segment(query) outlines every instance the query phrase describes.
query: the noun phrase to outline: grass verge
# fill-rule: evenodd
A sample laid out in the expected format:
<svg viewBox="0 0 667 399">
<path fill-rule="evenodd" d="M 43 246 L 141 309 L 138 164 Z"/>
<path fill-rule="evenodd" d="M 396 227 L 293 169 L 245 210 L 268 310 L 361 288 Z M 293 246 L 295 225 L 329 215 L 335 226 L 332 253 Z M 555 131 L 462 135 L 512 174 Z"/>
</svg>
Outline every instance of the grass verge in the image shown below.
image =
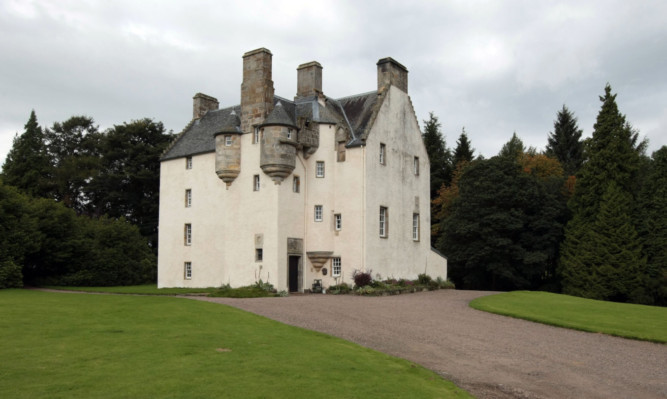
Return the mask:
<svg viewBox="0 0 667 399">
<path fill-rule="evenodd" d="M 476 309 L 489 312 L 561 327 L 569 328 L 583 331 L 607 334 L 627 338 L 663 343 L 667 343 L 667 308 L 651 306 L 610 302 L 587 299 L 565 295 L 542 292 L 516 291 L 478 298 L 470 302 L 470 306 Z"/>
<path fill-rule="evenodd" d="M 75 291 L 101 293 L 130 294 L 139 295 L 176 295 L 199 294 L 206 294 L 214 292 L 219 288 L 157 288 L 156 284 L 145 284 L 147 285 L 125 286 L 99 287 L 58 286 L 46 286 L 42 288 L 67 291 Z"/>
<path fill-rule="evenodd" d="M 378 397 L 405 398 L 423 397 L 436 398 L 471 398 L 467 393 L 434 373 L 414 364 L 326 335 L 286 325 L 223 305 L 165 297 L 102 295 L 79 295 L 22 290 L 0 290 L 0 358 L 5 360 L 0 363 L 0 398 L 126 398 L 130 397 L 177 398 L 273 398 L 292 397 L 325 398 L 334 397 L 355 398 Z"/>
</svg>

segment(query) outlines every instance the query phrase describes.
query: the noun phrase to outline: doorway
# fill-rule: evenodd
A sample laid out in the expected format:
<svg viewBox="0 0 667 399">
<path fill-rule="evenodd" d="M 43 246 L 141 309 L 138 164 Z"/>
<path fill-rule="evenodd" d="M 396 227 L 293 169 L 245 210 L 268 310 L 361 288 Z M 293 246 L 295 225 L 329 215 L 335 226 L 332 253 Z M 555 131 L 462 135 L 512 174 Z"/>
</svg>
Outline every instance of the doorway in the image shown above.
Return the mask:
<svg viewBox="0 0 667 399">
<path fill-rule="evenodd" d="M 299 284 L 300 280 L 300 256 L 289 256 L 289 263 L 288 282 L 288 286 L 289 292 L 299 292 L 300 290 Z"/>
</svg>

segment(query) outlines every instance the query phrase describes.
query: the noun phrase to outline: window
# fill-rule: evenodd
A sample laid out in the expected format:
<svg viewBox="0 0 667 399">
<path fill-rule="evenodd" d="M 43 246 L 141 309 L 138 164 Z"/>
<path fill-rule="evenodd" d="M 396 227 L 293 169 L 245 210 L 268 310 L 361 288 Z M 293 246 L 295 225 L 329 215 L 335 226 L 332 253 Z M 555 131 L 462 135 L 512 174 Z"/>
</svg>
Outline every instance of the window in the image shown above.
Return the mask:
<svg viewBox="0 0 667 399">
<path fill-rule="evenodd" d="M 314 210 L 314 218 L 316 222 L 322 222 L 323 218 L 323 206 L 321 205 L 315 205 Z"/>
<path fill-rule="evenodd" d="M 291 141 L 292 137 L 292 129 L 288 129 L 287 135 L 287 139 L 290 139 Z"/>
<path fill-rule="evenodd" d="M 191 262 L 184 262 L 184 278 L 187 279 L 191 279 L 192 277 L 192 266 Z"/>
<path fill-rule="evenodd" d="M 299 176 L 294 176 L 293 179 L 293 192 L 295 193 L 299 193 L 300 191 L 300 180 Z"/>
<path fill-rule="evenodd" d="M 332 258 L 332 276 L 335 277 L 340 277 L 341 275 L 341 258 L 339 257 L 336 257 Z"/>
<path fill-rule="evenodd" d="M 316 177 L 319 178 L 324 178 L 325 172 L 325 166 L 324 161 L 317 161 L 316 164 Z"/>
<path fill-rule="evenodd" d="M 413 214 L 412 231 L 413 241 L 419 241 L 420 237 L 419 226 L 419 216 L 418 212 Z"/>
<path fill-rule="evenodd" d="M 253 182 L 253 191 L 259 191 L 260 189 L 260 176 L 258 175 L 254 175 Z"/>
<path fill-rule="evenodd" d="M 414 173 L 417 177 L 419 174 L 419 158 L 415 156 L 414 159 Z"/>
<path fill-rule="evenodd" d="M 334 216 L 334 220 L 335 226 L 334 226 L 336 231 L 340 231 L 342 228 L 342 215 L 340 214 L 335 214 Z"/>
<path fill-rule="evenodd" d="M 385 207 L 380 207 L 379 220 L 379 229 L 380 237 L 384 238 L 388 236 L 388 209 Z"/>
<path fill-rule="evenodd" d="M 232 137 L 230 135 L 226 135 L 228 136 L 225 136 L 225 146 L 231 146 L 232 144 Z"/>
<path fill-rule="evenodd" d="M 189 208 L 192 204 L 192 194 L 191 189 L 186 189 L 185 192 L 185 207 Z"/>
<path fill-rule="evenodd" d="M 257 248 L 256 251 L 255 255 L 255 259 L 257 262 L 261 262 L 263 259 L 263 249 L 261 248 Z"/>
<path fill-rule="evenodd" d="M 186 246 L 187 246 L 191 245 L 192 241 L 192 228 L 191 224 L 185 224 L 184 233 L 184 242 Z"/>
<path fill-rule="evenodd" d="M 344 162 L 346 158 L 346 151 L 345 142 L 339 142 L 337 148 L 337 162 Z"/>
<path fill-rule="evenodd" d="M 192 158 L 192 157 L 186 157 L 186 169 L 192 169 L 192 163 L 193 165 Z"/>
<path fill-rule="evenodd" d="M 386 160 L 385 158 L 386 148 L 385 144 L 381 143 L 380 146 L 380 151 L 379 158 L 380 164 L 385 165 Z"/>
<path fill-rule="evenodd" d="M 260 139 L 260 129 L 257 127 L 255 127 L 254 130 L 253 140 L 253 144 L 255 144 L 259 143 Z"/>
</svg>

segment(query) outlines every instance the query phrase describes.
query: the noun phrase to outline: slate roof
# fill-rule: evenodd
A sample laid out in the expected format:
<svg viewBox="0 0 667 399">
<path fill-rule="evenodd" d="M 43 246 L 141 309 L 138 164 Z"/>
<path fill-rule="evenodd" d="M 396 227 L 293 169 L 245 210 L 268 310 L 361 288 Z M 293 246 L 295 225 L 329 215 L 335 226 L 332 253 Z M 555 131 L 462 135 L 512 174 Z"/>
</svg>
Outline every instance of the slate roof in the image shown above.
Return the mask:
<svg viewBox="0 0 667 399">
<path fill-rule="evenodd" d="M 361 145 L 366 140 L 374 109 L 379 97 L 377 91 L 337 99 L 326 98 L 326 106 L 321 105 L 316 95 L 300 98 L 295 101 L 288 100 L 279 96 L 274 96 L 274 109 L 265 122 L 296 127 L 298 119 L 302 117 L 318 123 L 339 123 L 348 127 L 351 134 L 351 139 L 347 146 L 352 147 Z M 216 151 L 214 137 L 216 133 L 242 133 L 240 129 L 240 120 L 241 110 L 240 104 L 222 109 L 209 111 L 200 118 L 190 122 L 176 138 L 162 156 L 161 161 Z"/>
</svg>

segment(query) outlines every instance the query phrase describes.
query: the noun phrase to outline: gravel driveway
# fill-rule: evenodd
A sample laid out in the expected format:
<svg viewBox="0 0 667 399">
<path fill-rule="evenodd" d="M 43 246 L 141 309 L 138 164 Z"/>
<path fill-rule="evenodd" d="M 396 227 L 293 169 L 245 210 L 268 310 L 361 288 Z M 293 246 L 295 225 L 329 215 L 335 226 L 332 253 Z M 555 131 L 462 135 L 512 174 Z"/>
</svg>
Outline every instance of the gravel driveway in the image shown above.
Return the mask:
<svg viewBox="0 0 667 399">
<path fill-rule="evenodd" d="M 233 299 L 227 298 L 196 298 L 202 300 L 230 305 L 285 323 L 333 335 L 367 347 L 415 362 L 435 371 L 480 398 L 592 398 L 667 398 L 667 345 L 656 344 L 558 328 L 478 311 L 468 307 L 468 302 L 489 292 L 443 290 L 439 291 L 385 297 L 373 297 L 318 295 L 293 296 L 286 298 Z"/>
</svg>

